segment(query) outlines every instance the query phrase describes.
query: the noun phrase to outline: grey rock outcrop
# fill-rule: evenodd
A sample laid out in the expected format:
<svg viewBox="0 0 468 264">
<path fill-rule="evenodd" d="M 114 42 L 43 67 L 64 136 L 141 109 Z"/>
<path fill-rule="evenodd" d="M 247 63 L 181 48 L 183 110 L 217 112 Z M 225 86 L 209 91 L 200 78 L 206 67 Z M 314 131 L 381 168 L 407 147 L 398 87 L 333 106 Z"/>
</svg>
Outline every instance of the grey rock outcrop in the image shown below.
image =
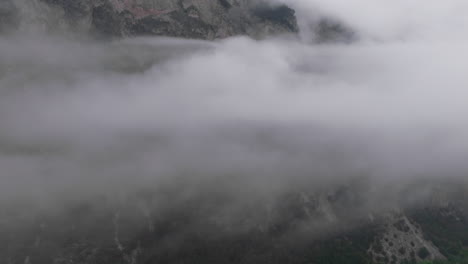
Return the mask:
<svg viewBox="0 0 468 264">
<path fill-rule="evenodd" d="M 425 239 L 423 232 L 420 227 L 406 216 L 402 214 L 395 214 L 388 218 L 388 221 L 384 224 L 385 230 L 381 235 L 377 237 L 375 241 L 371 246 L 368 251 L 374 262 L 375 263 L 393 263 L 395 264 L 411 262 L 420 262 L 426 260 L 438 260 L 446 258 L 440 253 L 439 249 L 431 242 Z"/>
<path fill-rule="evenodd" d="M 50 23 L 46 26 L 67 25 L 68 30 L 74 31 L 78 30 L 92 33 L 100 36 L 113 37 L 119 37 L 143 35 L 156 35 L 202 39 L 212 39 L 223 38 L 236 35 L 247 35 L 257 38 L 261 38 L 268 35 L 297 32 L 298 28 L 294 10 L 284 5 L 272 6 L 266 3 L 243 0 L 103 0 L 96 1 L 90 0 L 34 0 L 56 11 L 56 15 L 51 17 L 61 17 L 61 23 Z M 0 5 L 0 13 L 7 13 L 12 16 L 14 9 L 27 9 L 30 1 L 20 1 L 14 5 L 10 2 Z M 6 22 L 0 21 L 0 25 L 7 25 Z M 14 21 L 10 17 L 8 21 Z"/>
</svg>

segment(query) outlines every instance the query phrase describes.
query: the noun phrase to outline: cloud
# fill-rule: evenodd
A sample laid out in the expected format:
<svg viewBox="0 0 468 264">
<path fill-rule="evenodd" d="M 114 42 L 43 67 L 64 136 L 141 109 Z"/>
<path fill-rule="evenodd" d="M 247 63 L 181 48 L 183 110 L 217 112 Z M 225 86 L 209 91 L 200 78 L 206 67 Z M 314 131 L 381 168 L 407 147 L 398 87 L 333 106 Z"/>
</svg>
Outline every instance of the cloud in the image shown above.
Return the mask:
<svg viewBox="0 0 468 264">
<path fill-rule="evenodd" d="M 50 196 L 58 193 L 79 194 L 129 190 L 176 179 L 193 180 L 223 178 L 238 179 L 255 189 L 267 192 L 306 182 L 311 189 L 364 176 L 378 182 L 408 182 L 418 179 L 463 178 L 468 170 L 465 158 L 468 154 L 466 90 L 467 46 L 464 32 L 467 19 L 461 15 L 466 5 L 461 1 L 381 1 L 317 1 L 291 1 L 302 20 L 309 12 L 331 17 L 346 24 L 358 33 L 361 40 L 350 44 L 315 45 L 297 40 L 274 39 L 257 41 L 241 37 L 211 43 L 177 39 L 147 38 L 100 43 L 37 35 L 0 37 L 0 189 L 4 196 Z"/>
<path fill-rule="evenodd" d="M 465 15 L 468 10 L 468 5 L 465 1 L 459 0 L 440 1 L 434 0 L 426 1 L 422 0 L 402 1 L 404 0 L 393 1 L 379 0 L 375 1 L 371 0 L 333 0 L 329 1 L 317 0 L 288 0 L 287 2 L 296 8 L 302 20 L 308 20 L 313 19 L 314 15 L 321 15 L 337 19 L 348 25 L 359 33 L 359 35 L 365 39 L 385 41 L 414 41 L 418 40 L 431 41 L 466 40 L 467 26 L 468 22 Z"/>
</svg>

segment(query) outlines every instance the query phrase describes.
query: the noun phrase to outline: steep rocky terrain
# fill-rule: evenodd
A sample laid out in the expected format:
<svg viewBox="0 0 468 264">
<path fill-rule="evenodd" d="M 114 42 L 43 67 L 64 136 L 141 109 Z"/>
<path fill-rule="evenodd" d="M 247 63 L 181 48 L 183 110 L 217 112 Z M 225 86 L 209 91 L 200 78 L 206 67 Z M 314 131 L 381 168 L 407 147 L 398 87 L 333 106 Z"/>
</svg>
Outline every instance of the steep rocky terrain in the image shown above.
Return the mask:
<svg viewBox="0 0 468 264">
<path fill-rule="evenodd" d="M 180 0 L 176 1 L 168 0 L 101 0 L 97 1 L 91 0 L 20 0 L 16 1 L 4 0 L 0 6 L 0 29 L 5 30 L 27 24 L 41 24 L 47 30 L 65 29 L 69 31 L 80 31 L 91 32 L 100 36 L 115 37 L 143 35 L 157 35 L 204 39 L 210 39 L 223 38 L 235 35 L 248 35 L 259 38 L 269 35 L 297 32 L 298 28 L 295 15 L 293 10 L 284 5 L 275 6 L 243 0 Z"/>
<path fill-rule="evenodd" d="M 0 258 L 8 264 L 29 263 L 131 264 L 172 263 L 389 263 L 396 264 L 445 259 L 458 254 L 468 245 L 468 224 L 466 211 L 459 210 L 466 205 L 450 203 L 446 204 L 430 202 L 432 198 L 420 202 L 418 206 L 396 209 L 372 208 L 365 206 L 365 194 L 358 190 L 340 187 L 328 192 L 315 192 L 293 191 L 270 197 L 251 196 L 251 200 L 243 201 L 236 198 L 237 194 L 222 187 L 208 192 L 200 192 L 179 187 L 160 186 L 164 193 L 149 189 L 118 199 L 114 197 L 96 197 L 92 200 L 60 202 L 54 209 L 24 210 L 27 206 L 2 210 L 0 226 L 1 237 Z"/>
</svg>

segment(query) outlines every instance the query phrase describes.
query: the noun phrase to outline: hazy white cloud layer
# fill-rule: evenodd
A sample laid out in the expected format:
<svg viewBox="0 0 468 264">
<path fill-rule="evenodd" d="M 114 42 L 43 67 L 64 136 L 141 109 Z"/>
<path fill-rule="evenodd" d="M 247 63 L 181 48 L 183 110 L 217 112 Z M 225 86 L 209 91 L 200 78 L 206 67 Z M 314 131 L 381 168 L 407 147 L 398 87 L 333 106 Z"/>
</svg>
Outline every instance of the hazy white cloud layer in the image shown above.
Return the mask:
<svg viewBox="0 0 468 264">
<path fill-rule="evenodd" d="M 300 15 L 302 20 L 311 20 L 310 14 L 319 14 L 328 16 L 340 20 L 356 30 L 359 35 L 368 40 L 391 41 L 401 41 L 405 42 L 414 41 L 436 41 L 440 42 L 455 41 L 465 41 L 468 33 L 468 19 L 465 17 L 468 12 L 468 2 L 461 0 L 449 0 L 445 1 L 433 0 L 396 0 L 394 1 L 384 0 L 287 0 L 287 2 L 296 7 Z"/>
<path fill-rule="evenodd" d="M 234 38 L 212 43 L 176 39 L 148 38 L 99 43 L 36 35 L 0 37 L 0 191 L 2 196 L 44 195 L 75 191 L 79 193 L 131 188 L 176 178 L 195 180 L 205 177 L 242 177 L 249 185 L 268 190 L 296 181 L 304 181 L 316 185 L 363 176 L 382 182 L 397 180 L 401 182 L 422 178 L 465 178 L 468 171 L 468 103 L 468 4 L 461 0 L 392 0 L 291 0 L 302 21 L 313 21 L 319 14 L 343 22 L 359 36 L 359 40 L 350 44 L 313 45 L 308 41 L 278 39 L 258 41 L 243 38 Z"/>
</svg>

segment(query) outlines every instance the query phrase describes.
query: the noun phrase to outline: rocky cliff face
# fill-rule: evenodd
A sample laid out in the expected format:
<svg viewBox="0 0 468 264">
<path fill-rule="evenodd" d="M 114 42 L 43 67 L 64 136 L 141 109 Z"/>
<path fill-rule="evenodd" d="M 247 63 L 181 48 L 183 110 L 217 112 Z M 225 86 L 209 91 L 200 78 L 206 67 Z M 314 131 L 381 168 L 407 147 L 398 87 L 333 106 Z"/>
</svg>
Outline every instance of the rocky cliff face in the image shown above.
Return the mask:
<svg viewBox="0 0 468 264">
<path fill-rule="evenodd" d="M 90 0 L 54 0 L 12 1 L 8 0 L 0 5 L 0 14 L 7 14 L 1 16 L 0 24 L 4 28 L 13 28 L 12 24 L 21 25 L 28 21 L 32 24 L 42 24 L 49 30 L 54 27 L 65 27 L 69 30 L 78 30 L 90 32 L 101 36 L 116 37 L 142 35 L 157 35 L 203 39 L 210 39 L 223 38 L 236 35 L 247 35 L 260 38 L 267 35 L 297 32 L 298 28 L 294 11 L 285 5 L 273 6 L 264 3 L 241 0 L 103 0 L 96 1 Z M 34 19 L 35 15 L 30 13 L 34 10 L 48 15 Z M 55 17 L 55 21 L 50 20 Z"/>
</svg>

